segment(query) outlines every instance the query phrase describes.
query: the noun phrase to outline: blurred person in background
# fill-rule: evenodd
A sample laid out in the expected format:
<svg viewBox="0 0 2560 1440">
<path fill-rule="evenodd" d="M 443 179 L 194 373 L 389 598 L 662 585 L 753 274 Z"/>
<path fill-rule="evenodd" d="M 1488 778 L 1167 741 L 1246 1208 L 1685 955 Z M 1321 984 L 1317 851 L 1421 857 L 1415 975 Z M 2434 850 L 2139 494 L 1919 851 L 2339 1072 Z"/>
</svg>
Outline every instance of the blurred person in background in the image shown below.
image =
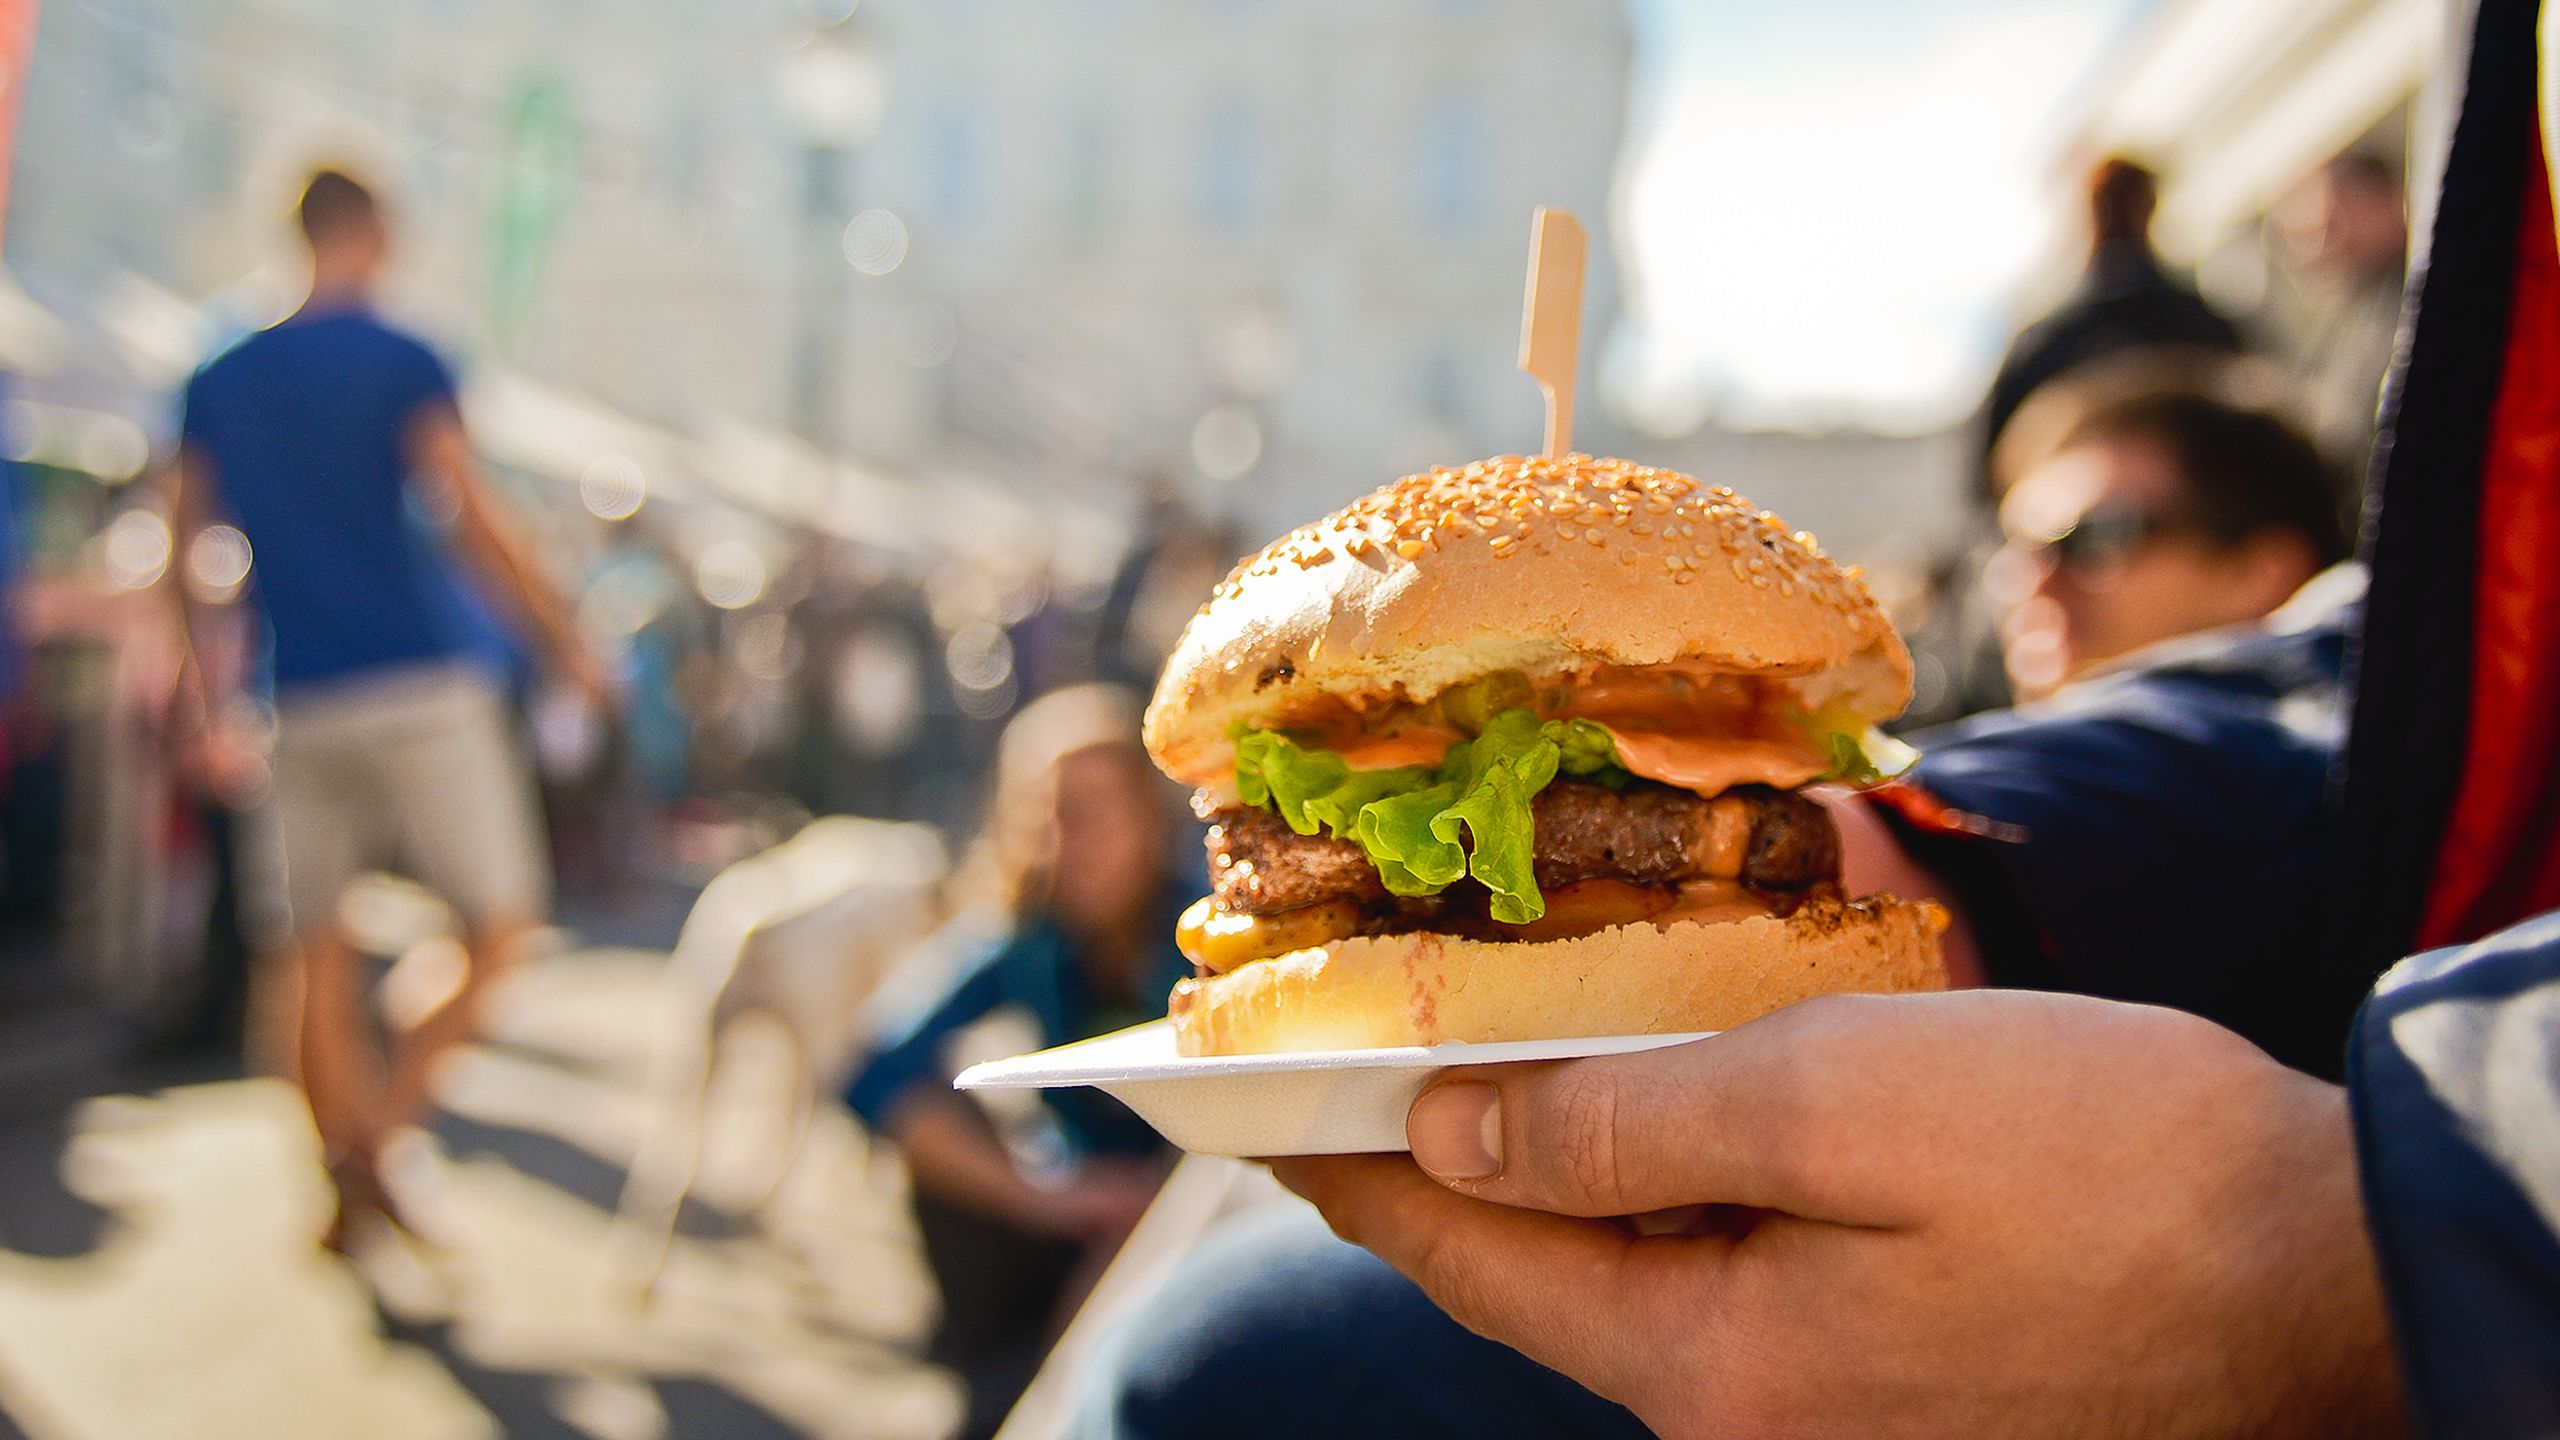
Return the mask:
<svg viewBox="0 0 2560 1440">
<path fill-rule="evenodd" d="M 2381 383 L 2391 360 L 2406 282 L 2408 234 L 2403 191 L 2396 167 L 2376 155 L 2352 152 L 2335 158 L 2281 205 L 2273 218 L 2279 251 L 2312 311 L 2293 346 L 2314 436 L 2349 483 L 2340 498 L 2341 512 L 2352 516 L 2359 501 L 2364 462 L 2373 438 Z"/>
<path fill-rule="evenodd" d="M 431 348 L 377 316 L 372 299 L 391 247 L 391 227 L 373 192 L 346 173 L 323 169 L 310 179 L 297 210 L 312 269 L 309 295 L 295 314 L 209 360 L 185 389 L 177 510 L 182 555 L 221 541 L 216 525 L 234 526 L 248 547 L 250 593 L 269 634 L 275 707 L 269 810 L 285 868 L 287 934 L 276 938 L 276 1047 L 309 1101 L 340 1203 L 327 1243 L 344 1246 L 351 1222 L 368 1213 L 397 1218 L 378 1168 L 382 1144 L 423 1112 L 435 1063 L 475 1029 L 488 988 L 544 919 L 549 881 L 531 779 L 454 559 L 466 561 L 592 703 L 602 704 L 610 685 L 560 597 L 487 489 L 460 417 L 451 373 Z M 371 1039 L 358 963 L 336 920 L 340 892 L 362 869 L 395 867 L 432 887 L 459 913 L 471 962 L 463 980 L 404 1035 L 386 1062 Z M 214 666 L 202 670 L 208 751 L 247 749 L 259 720 L 248 697 Z M 189 589 L 189 631 L 202 635 L 211 617 Z M 429 529 L 428 508 L 454 516 L 447 534 Z M 442 507 L 414 504 L 422 484 Z"/>
<path fill-rule="evenodd" d="M 2155 173 L 2124 157 L 2111 157 L 2097 164 L 2086 185 L 2090 254 L 2082 279 L 2062 303 L 2016 335 L 1993 380 L 1983 406 L 1981 445 L 1985 462 L 2024 399 L 2043 385 L 2093 361 L 2128 350 L 2152 347 L 2188 347 L 2235 354 L 2244 347 L 2237 327 L 2164 266 L 2150 238 L 2159 189 Z"/>
<path fill-rule="evenodd" d="M 884 998 L 882 1039 L 854 1078 L 847 1099 L 873 1134 L 891 1139 L 906 1156 L 920 1238 L 942 1294 L 942 1314 L 928 1357 L 961 1373 L 970 1393 L 965 1435 L 991 1435 L 1077 1303 L 1153 1197 L 1166 1168 L 1164 1142 L 1115 1099 L 1091 1089 L 1045 1090 L 1031 1134 L 1011 1135 L 972 1097 L 952 1091 L 953 1049 L 962 1031 L 1003 1013 L 1031 1023 L 1039 1047 L 1081 1040 L 1160 1016 L 1171 985 L 1191 969 L 1174 945 L 1175 921 L 1197 878 L 1176 872 L 1163 784 L 1139 744 L 1139 705 L 1120 688 L 1091 684 L 1048 694 L 1023 709 L 1003 732 L 994 800 L 968 880 L 984 893 L 956 925 L 975 939 L 975 954 L 948 976 L 912 975 L 939 988 Z"/>
<path fill-rule="evenodd" d="M 2124 157 L 2109 157 L 2092 169 L 2084 191 L 2090 254 L 2080 280 L 2061 303 L 2016 334 L 1986 393 L 1980 412 L 1973 509 L 1964 532 L 1931 569 L 1929 601 L 1923 621 L 1906 632 L 1918 676 L 1914 704 L 1901 723 L 1906 729 L 1936 724 L 2010 703 L 1995 625 L 2001 605 L 1977 583 L 2001 541 L 1992 514 L 1999 501 L 1995 461 L 2014 421 L 2032 398 L 2060 381 L 2134 357 L 2181 354 L 2205 363 L 2243 351 L 2240 330 L 2163 264 L 2150 239 L 2159 183 L 2153 171 Z"/>
<path fill-rule="evenodd" d="M 2306 435 L 2272 414 L 2245 409 L 2195 390 L 2132 395 L 2091 409 L 2009 488 L 1998 513 L 2008 543 L 1994 560 L 1987 586 L 2003 605 L 2000 625 L 2007 676 L 2020 701 L 2040 700 L 2065 683 L 2162 641 L 2259 619 L 2283 604 L 2317 573 L 2347 557 L 2350 543 L 2336 507 L 2336 476 Z"/>
</svg>

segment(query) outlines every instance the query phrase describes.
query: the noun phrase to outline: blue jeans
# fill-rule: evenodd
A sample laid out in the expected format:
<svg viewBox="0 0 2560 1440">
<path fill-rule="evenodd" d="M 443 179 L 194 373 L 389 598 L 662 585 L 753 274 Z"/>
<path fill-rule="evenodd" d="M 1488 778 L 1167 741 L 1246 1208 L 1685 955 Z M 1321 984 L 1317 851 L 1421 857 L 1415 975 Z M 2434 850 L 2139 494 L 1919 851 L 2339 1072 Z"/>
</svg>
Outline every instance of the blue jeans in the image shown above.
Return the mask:
<svg viewBox="0 0 2560 1440">
<path fill-rule="evenodd" d="M 1414 1285 L 1366 1252 L 1335 1239 L 1312 1211 L 1292 1207 L 1248 1218 L 1208 1239 L 1099 1351 L 1071 1440 L 1252 1440 L 1308 1437 L 1449 1437 L 1460 1440 L 1572 1436 L 1649 1437 L 1633 1414 L 1507 1348 L 1468 1332 L 1442 1313 Z"/>
</svg>

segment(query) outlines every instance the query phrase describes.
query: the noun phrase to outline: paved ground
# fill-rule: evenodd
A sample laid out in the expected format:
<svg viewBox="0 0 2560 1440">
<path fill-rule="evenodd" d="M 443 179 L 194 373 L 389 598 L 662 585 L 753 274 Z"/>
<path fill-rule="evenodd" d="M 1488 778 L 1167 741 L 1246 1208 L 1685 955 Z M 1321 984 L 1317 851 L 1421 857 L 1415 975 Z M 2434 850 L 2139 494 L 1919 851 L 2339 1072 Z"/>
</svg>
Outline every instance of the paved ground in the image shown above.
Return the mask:
<svg viewBox="0 0 2560 1440">
<path fill-rule="evenodd" d="M 557 1437 L 658 1440 L 668 1437 L 937 1437 L 956 1413 L 948 1382 L 911 1357 L 931 1302 L 888 1167 L 868 1165 L 858 1130 L 828 1111 L 778 1196 L 753 1219 L 744 1218 L 776 1133 L 749 1066 L 712 1107 L 714 1143 L 697 1205 L 688 1206 L 656 1300 L 645 1304 L 610 1262 L 609 1221 L 630 1155 L 663 1110 L 646 1085 L 648 1045 L 669 1020 L 654 953 L 592 950 L 544 962 L 506 992 L 492 1041 L 460 1058 L 450 1074 L 434 1152 L 419 1165 L 441 1250 L 374 1245 L 359 1271 L 313 1246 L 327 1203 L 306 1118 L 282 1085 L 103 1059 L 77 1017 L 21 1027 L 70 1058 L 44 1072 L 73 1079 L 0 1096 L 0 1431 L 49 1440 Z"/>
</svg>

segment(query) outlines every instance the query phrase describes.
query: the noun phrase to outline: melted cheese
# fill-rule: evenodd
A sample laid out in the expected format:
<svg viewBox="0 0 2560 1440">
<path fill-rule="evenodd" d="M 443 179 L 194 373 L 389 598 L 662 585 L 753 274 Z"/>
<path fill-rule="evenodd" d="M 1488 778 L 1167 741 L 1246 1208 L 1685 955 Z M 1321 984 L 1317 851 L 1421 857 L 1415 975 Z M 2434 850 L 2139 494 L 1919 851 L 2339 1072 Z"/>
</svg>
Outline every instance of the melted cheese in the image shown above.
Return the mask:
<svg viewBox="0 0 2560 1440">
<path fill-rule="evenodd" d="M 1225 910 L 1211 897 L 1204 897 L 1186 910 L 1177 925 L 1177 946 L 1186 957 L 1207 970 L 1223 974 L 1243 964 L 1325 944 L 1356 933 L 1362 916 L 1358 907 L 1346 902 L 1327 902 L 1261 916 Z"/>
<path fill-rule="evenodd" d="M 1621 763 L 1634 774 L 1712 797 L 1738 785 L 1755 783 L 1794 790 L 1826 772 L 1831 761 L 1804 738 L 1738 737 L 1696 738 L 1612 725 L 1608 727 Z"/>
<path fill-rule="evenodd" d="M 1772 914 L 1769 903 L 1739 884 L 1724 880 L 1693 881 L 1673 889 L 1595 878 L 1545 890 L 1547 912 L 1541 919 L 1518 926 L 1474 921 L 1456 931 L 1479 939 L 1536 943 L 1579 937 L 1613 927 L 1649 921 L 1657 925 L 1742 920 Z M 1187 909 L 1177 928 L 1177 944 L 1185 956 L 1212 973 L 1225 974 L 1245 964 L 1326 945 L 1361 932 L 1362 911 L 1348 902 L 1326 902 L 1261 916 L 1228 911 L 1206 896 Z"/>
<path fill-rule="evenodd" d="M 1662 887 L 1642 886 L 1605 878 L 1594 878 L 1544 890 L 1546 912 L 1540 919 L 1523 924 L 1500 926 L 1499 933 L 1505 938 L 1534 943 L 1575 937 L 1661 915 L 1677 902 L 1676 892 Z"/>
<path fill-rule="evenodd" d="M 1698 881 L 1679 886 L 1677 902 L 1653 918 L 1658 925 L 1686 922 L 1710 923 L 1763 917 L 1775 913 L 1767 901 L 1739 884 L 1725 881 Z"/>
</svg>

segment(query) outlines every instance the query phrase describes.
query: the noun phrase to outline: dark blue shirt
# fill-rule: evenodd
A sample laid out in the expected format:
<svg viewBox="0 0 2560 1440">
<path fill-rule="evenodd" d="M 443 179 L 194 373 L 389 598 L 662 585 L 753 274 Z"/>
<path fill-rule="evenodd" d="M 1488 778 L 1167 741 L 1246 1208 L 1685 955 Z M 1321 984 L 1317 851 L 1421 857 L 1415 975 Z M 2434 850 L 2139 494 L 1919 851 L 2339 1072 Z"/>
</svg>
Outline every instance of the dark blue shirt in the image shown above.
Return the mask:
<svg viewBox="0 0 2560 1440">
<path fill-rule="evenodd" d="M 209 362 L 191 381 L 185 393 L 183 437 L 210 466 L 219 508 L 250 542 L 253 592 L 272 633 L 274 681 L 282 690 L 398 665 L 486 654 L 487 636 L 474 619 L 443 541 L 411 500 L 405 436 L 423 409 L 454 402 L 452 373 L 430 348 L 360 308 L 303 314 L 246 338 Z"/>
<path fill-rule="evenodd" d="M 1193 972 L 1173 943 L 1174 916 L 1169 912 L 1155 932 L 1163 937 L 1135 996 L 1118 1003 L 1095 992 L 1068 936 L 1054 924 L 1041 919 L 988 946 L 963 966 L 940 993 L 888 1016 L 879 1043 L 855 1077 L 845 1098 L 872 1131 L 880 1133 L 894 1105 L 919 1084 L 944 1089 L 950 1079 L 943 1052 L 954 1033 L 1006 1008 L 1028 1016 L 1037 1027 L 1043 1048 L 1089 1038 L 1160 1016 L 1173 983 Z M 1154 1130 L 1101 1090 L 1077 1087 L 1038 1092 L 1058 1123 L 1065 1146 L 1077 1156 L 1153 1154 L 1164 1146 Z"/>
<path fill-rule="evenodd" d="M 2331 779 L 2344 742 L 2347 644 L 2361 618 L 2361 572 L 2343 566 L 2317 580 L 2266 624 L 2214 632 L 2149 650 L 2138 668 L 2072 685 L 2046 704 L 1993 713 L 1914 737 L 1923 754 L 1909 782 L 1960 814 L 1974 833 L 1931 831 L 1890 813 L 1908 849 L 1955 888 L 1976 925 L 1990 982 L 2176 1006 L 2236 1030 L 2290 1065 L 2332 1078 L 2340 1072 L 2351 1019 L 2375 975 L 2331 956 L 2317 928 L 2332 904 L 2339 836 Z"/>
</svg>

